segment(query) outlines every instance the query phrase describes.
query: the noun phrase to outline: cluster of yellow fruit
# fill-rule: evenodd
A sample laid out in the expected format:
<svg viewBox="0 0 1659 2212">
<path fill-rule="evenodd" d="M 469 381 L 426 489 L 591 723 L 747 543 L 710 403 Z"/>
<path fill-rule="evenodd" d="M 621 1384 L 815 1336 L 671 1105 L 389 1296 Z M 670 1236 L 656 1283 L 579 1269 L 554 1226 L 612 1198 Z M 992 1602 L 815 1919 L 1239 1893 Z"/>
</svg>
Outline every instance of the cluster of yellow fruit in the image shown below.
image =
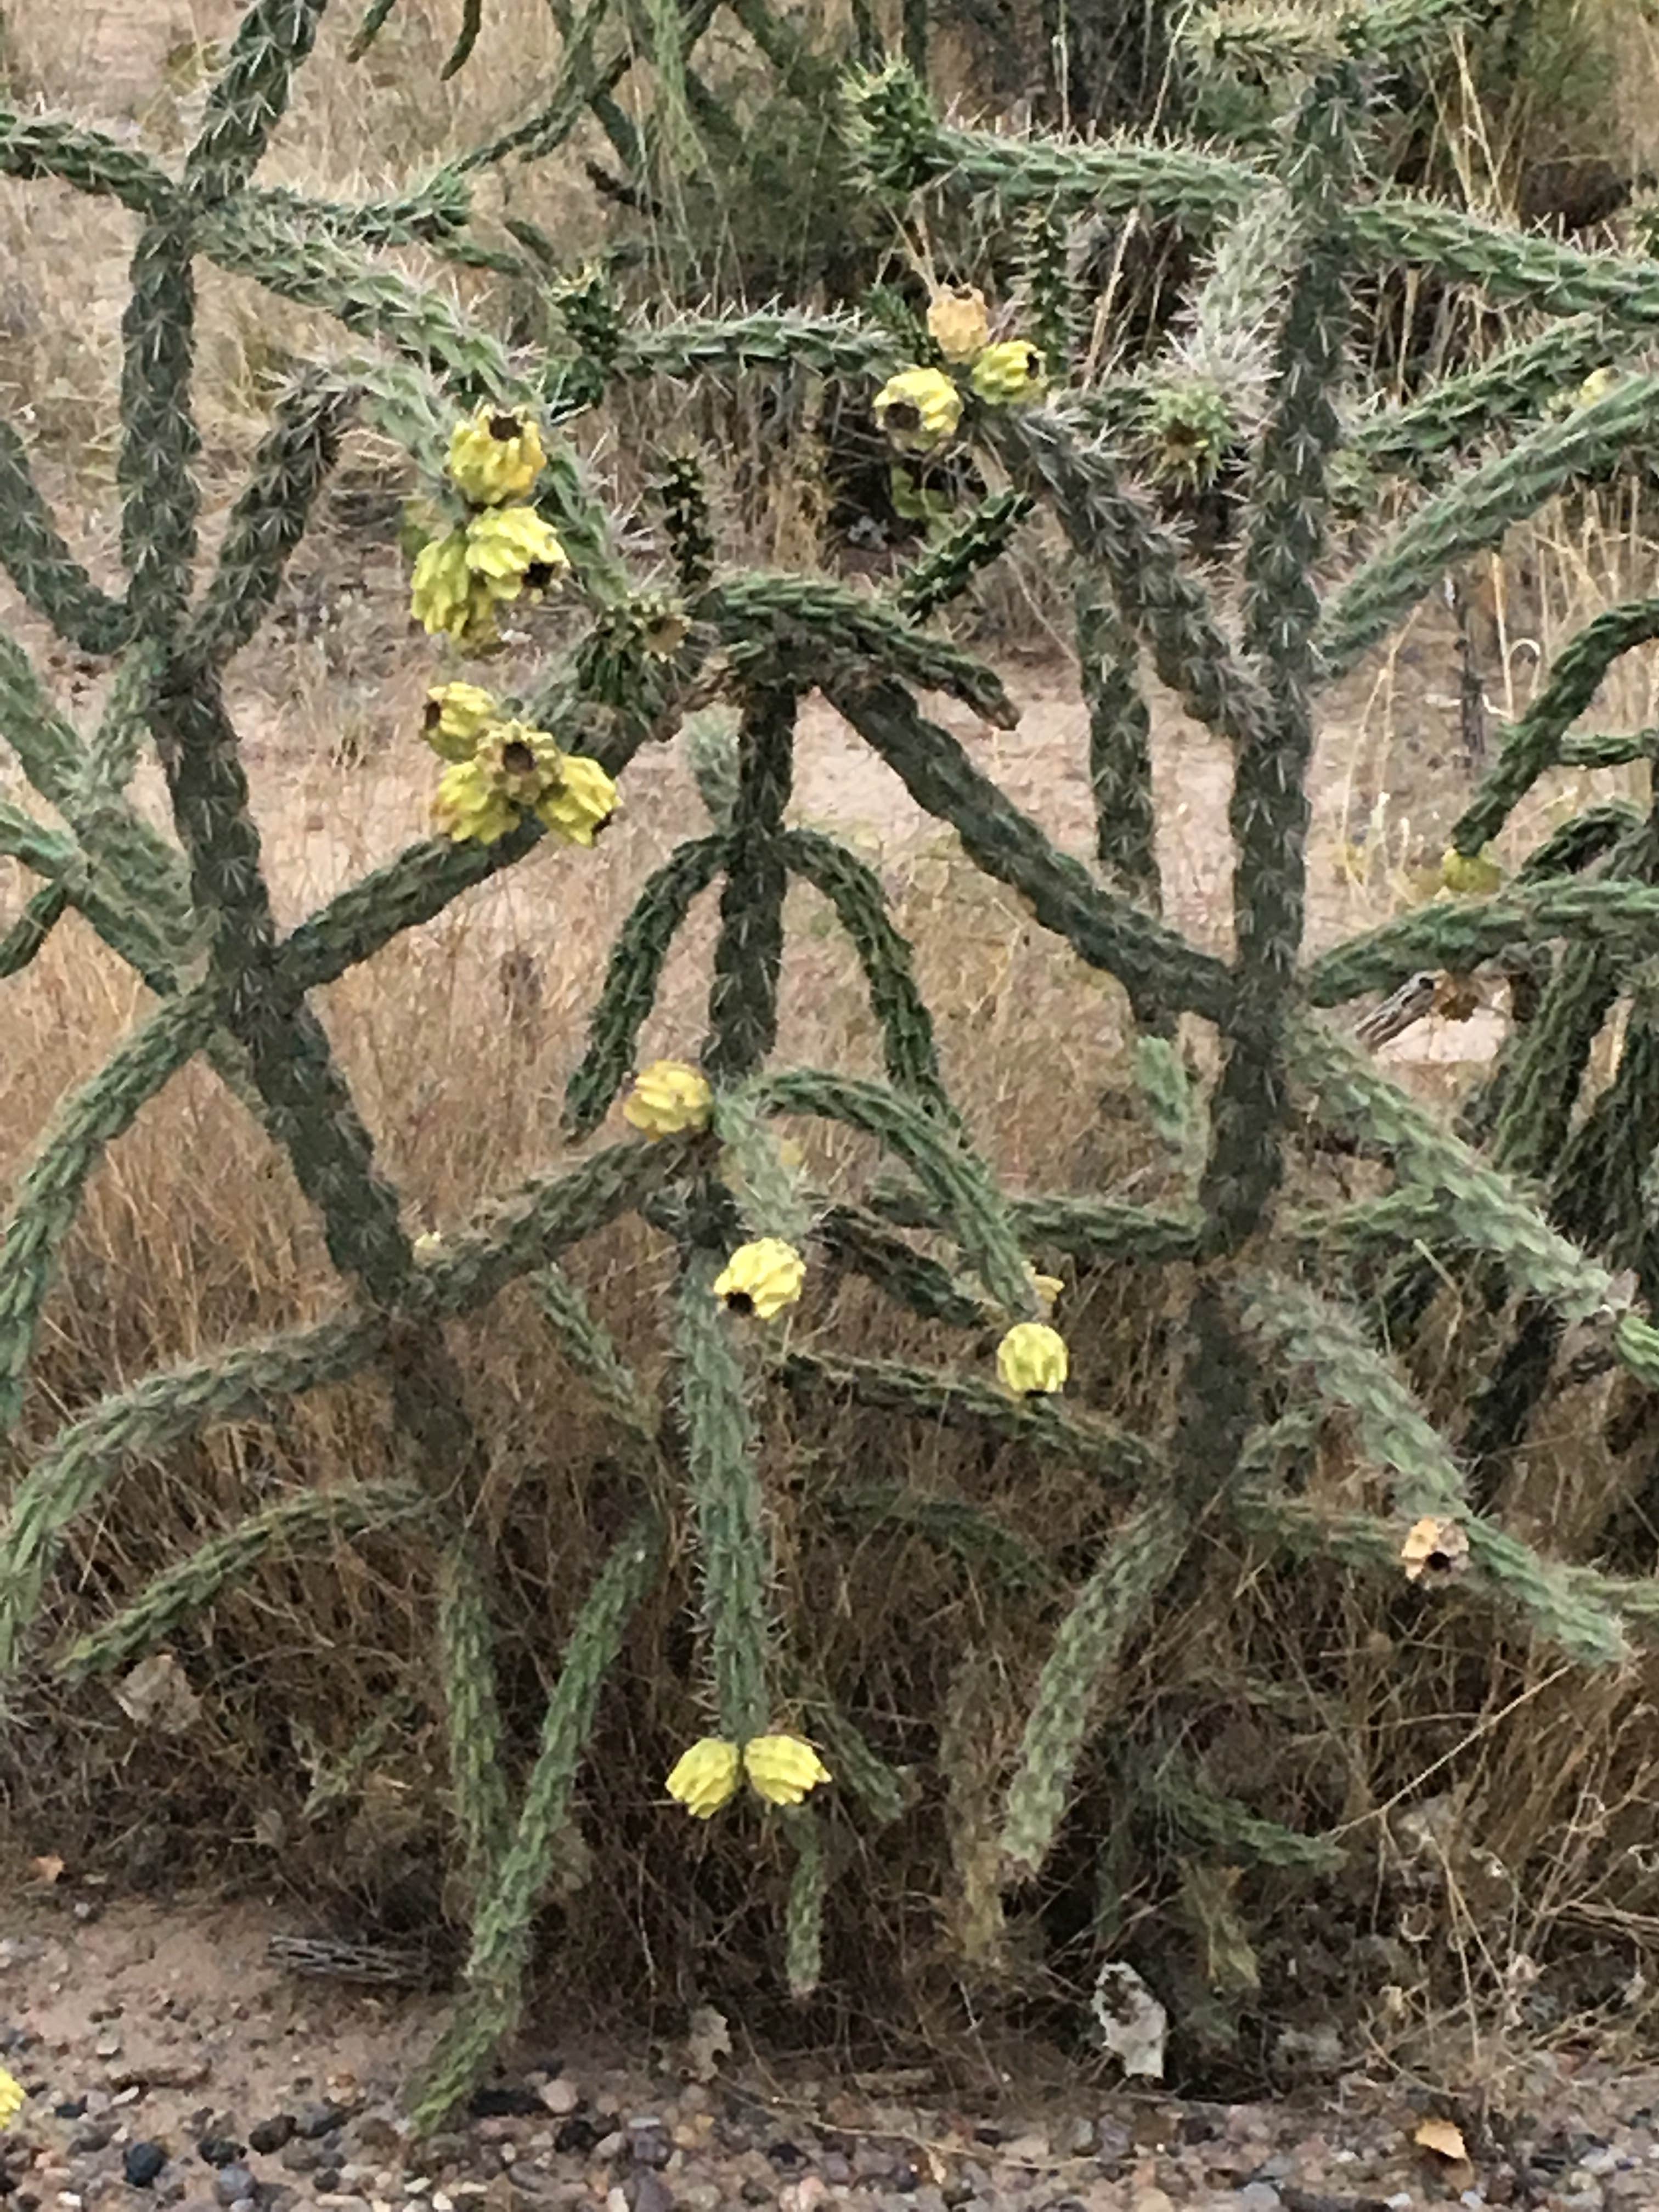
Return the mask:
<svg viewBox="0 0 1659 2212">
<path fill-rule="evenodd" d="M 502 601 L 538 598 L 570 565 L 556 533 L 525 500 L 546 462 L 536 422 L 523 414 L 485 404 L 452 433 L 447 459 L 448 477 L 473 511 L 468 520 L 429 539 L 416 558 L 412 579 L 411 612 L 429 635 L 446 634 L 464 647 L 480 651 L 496 642 L 496 609 Z"/>
<path fill-rule="evenodd" d="M 27 2094 L 22 2087 L 9 2071 L 0 2067 L 0 2128 L 8 2127 L 22 2109 L 27 2101 Z"/>
<path fill-rule="evenodd" d="M 935 295 L 927 319 L 927 329 L 947 363 L 969 368 L 969 380 L 978 398 L 989 404 L 1006 404 L 1034 398 L 1042 390 L 1046 364 L 1040 349 L 1018 337 L 991 343 L 987 301 L 977 289 L 946 289 Z M 936 451 L 955 435 L 963 414 L 963 395 L 953 378 L 935 368 L 911 367 L 890 378 L 877 396 L 873 407 L 881 427 L 901 450 L 920 453 Z"/>
<path fill-rule="evenodd" d="M 802 1739 L 785 1733 L 755 1737 L 741 1747 L 722 1738 L 706 1737 L 690 1747 L 677 1762 L 665 1781 L 669 1794 L 696 1818 L 707 1820 L 731 1800 L 744 1773 L 758 1796 L 769 1804 L 798 1806 L 815 1786 L 833 1779 L 812 1747 Z"/>
<path fill-rule="evenodd" d="M 793 1246 L 780 1237 L 764 1237 L 738 1246 L 712 1286 L 713 1293 L 735 1315 L 769 1322 L 799 1299 L 805 1276 L 805 1261 Z M 713 1115 L 713 1091 L 701 1070 L 685 1062 L 662 1059 L 637 1074 L 622 1108 L 627 1122 L 652 1139 L 708 1128 Z M 1064 1339 L 1048 1322 L 1022 1322 L 1007 1329 L 998 1347 L 998 1372 L 1006 1389 L 1030 1400 L 1059 1392 L 1066 1382 L 1070 1363 Z M 1050 1311 L 1063 1286 L 1059 1279 L 1028 1269 L 1032 1288 L 1044 1311 Z"/>
<path fill-rule="evenodd" d="M 533 813 L 548 830 L 566 843 L 589 847 L 617 809 L 616 784 L 598 761 L 563 752 L 549 732 L 502 715 L 499 702 L 484 689 L 454 682 L 428 692 L 422 734 L 447 765 L 431 805 L 434 827 L 457 842 L 493 842 L 515 826 L 526 812 Z"/>
</svg>

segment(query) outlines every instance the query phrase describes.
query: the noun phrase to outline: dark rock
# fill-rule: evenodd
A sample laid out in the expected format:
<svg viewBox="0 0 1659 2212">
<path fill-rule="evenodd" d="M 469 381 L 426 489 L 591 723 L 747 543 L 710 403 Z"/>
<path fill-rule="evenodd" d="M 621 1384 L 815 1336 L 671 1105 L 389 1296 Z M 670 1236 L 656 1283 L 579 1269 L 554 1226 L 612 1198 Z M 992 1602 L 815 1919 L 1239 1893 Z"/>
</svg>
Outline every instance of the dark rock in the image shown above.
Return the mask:
<svg viewBox="0 0 1659 2212">
<path fill-rule="evenodd" d="M 319 2145 L 300 2137 L 288 2142 L 282 2148 L 280 2162 L 284 2170 L 297 2174 L 313 2173 L 325 2164 L 327 2155 Z"/>
<path fill-rule="evenodd" d="M 633 2212 L 672 2212 L 676 2202 L 672 2191 L 655 2171 L 647 2166 L 636 2170 L 623 2185 L 624 2195 Z"/>
<path fill-rule="evenodd" d="M 63 2119 L 75 2119 L 83 2116 L 87 2108 L 87 2097 L 82 2096 L 58 2103 L 53 2108 L 54 2117 Z"/>
<path fill-rule="evenodd" d="M 350 2109 L 331 2101 L 325 2100 L 304 2104 L 295 2117 L 295 2132 L 308 2140 L 315 2140 L 329 2134 L 343 2124 L 350 2116 Z"/>
<path fill-rule="evenodd" d="M 262 2154 L 270 2154 L 280 2151 L 296 2133 L 296 2121 L 294 2114 L 284 2112 L 258 2123 L 249 2130 L 249 2143 L 252 2150 Z"/>
<path fill-rule="evenodd" d="M 475 2092 L 468 2102 L 467 2112 L 474 2118 L 519 2117 L 545 2116 L 545 2108 L 538 2093 L 523 2086 L 484 2087 Z"/>
<path fill-rule="evenodd" d="M 853 2178 L 853 2167 L 850 2159 L 840 2149 L 825 2152 L 820 2162 L 823 2177 L 829 2184 L 845 2185 L 850 2183 Z"/>
<path fill-rule="evenodd" d="M 228 2136 L 210 2136 L 203 2138 L 197 2144 L 198 2154 L 204 2162 L 216 2168 L 228 2167 L 244 2156 L 246 2146 Z"/>
<path fill-rule="evenodd" d="M 313 2186 L 318 2195 L 337 2194 L 341 2189 L 342 2176 L 338 2166 L 323 2166 L 315 2171 L 313 2177 Z"/>
<path fill-rule="evenodd" d="M 921 2173 L 915 2165 L 906 2160 L 901 2160 L 892 2166 L 887 2178 L 890 2187 L 902 2194 L 914 2194 L 921 2187 Z"/>
<path fill-rule="evenodd" d="M 301 2192 L 293 2187 L 278 2185 L 261 2185 L 259 2200 L 264 2212 L 291 2212 L 291 2209 L 301 2202 Z"/>
<path fill-rule="evenodd" d="M 807 2163 L 805 2153 L 793 2142 L 784 2140 L 770 2144 L 766 2150 L 767 2160 L 781 2172 L 793 2172 Z"/>
<path fill-rule="evenodd" d="M 769 2185 L 755 2178 L 749 2178 L 744 2181 L 740 2193 L 743 2203 L 750 2205 L 766 2205 L 774 2203 L 774 2192 Z"/>
<path fill-rule="evenodd" d="M 86 2155 L 94 2154 L 106 2148 L 114 2137 L 117 2124 L 112 2121 L 94 2121 L 77 2130 L 69 2140 L 68 2149 L 73 2155 Z"/>
<path fill-rule="evenodd" d="M 673 2151 L 672 2141 L 660 2120 L 653 2118 L 628 2124 L 629 2147 L 635 2164 L 639 2167 L 659 2170 L 667 2165 Z"/>
<path fill-rule="evenodd" d="M 567 2120 L 558 2130 L 555 2136 L 555 2148 L 560 2154 L 586 2155 L 611 2128 L 609 2121 L 598 2121 L 587 2116 L 578 2114 Z"/>
<path fill-rule="evenodd" d="M 214 2197 L 220 2205 L 228 2207 L 254 2197 L 258 2185 L 250 2169 L 244 2165 L 233 2162 L 222 2166 L 216 2175 L 214 2185 Z"/>
<path fill-rule="evenodd" d="M 168 2154 L 162 2144 L 151 2141 L 142 2140 L 129 2146 L 124 2155 L 123 2167 L 125 2181 L 133 2187 L 148 2188 L 154 2183 L 167 2163 Z"/>
</svg>

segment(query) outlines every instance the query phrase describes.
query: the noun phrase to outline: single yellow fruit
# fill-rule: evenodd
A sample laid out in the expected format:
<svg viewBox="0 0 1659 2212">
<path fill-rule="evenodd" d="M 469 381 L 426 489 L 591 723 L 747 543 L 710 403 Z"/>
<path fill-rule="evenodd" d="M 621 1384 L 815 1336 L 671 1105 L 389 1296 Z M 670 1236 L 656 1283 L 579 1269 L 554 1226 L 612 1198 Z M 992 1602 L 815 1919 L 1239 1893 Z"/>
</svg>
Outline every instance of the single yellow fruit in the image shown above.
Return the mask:
<svg viewBox="0 0 1659 2212">
<path fill-rule="evenodd" d="M 832 1780 L 814 1748 L 802 1739 L 782 1733 L 752 1739 L 743 1747 L 743 1763 L 752 1787 L 768 1803 L 797 1806 L 815 1786 Z"/>
<path fill-rule="evenodd" d="M 975 361 L 970 374 L 974 390 L 981 399 L 994 405 L 1031 398 L 1041 391 L 1046 370 L 1042 351 L 1028 341 L 1016 338 L 988 347 Z"/>
<path fill-rule="evenodd" d="M 780 1238 L 765 1237 L 740 1245 L 731 1255 L 726 1268 L 713 1285 L 713 1292 L 732 1313 L 769 1320 L 799 1299 L 805 1276 L 805 1261 L 793 1246 Z"/>
<path fill-rule="evenodd" d="M 451 434 L 447 471 L 466 500 L 481 506 L 521 498 L 530 490 L 546 460 L 538 426 L 532 419 L 518 410 L 484 404 L 467 421 L 456 425 Z"/>
<path fill-rule="evenodd" d="M 1030 1398 L 1060 1392 L 1067 1379 L 1070 1364 L 1066 1346 L 1060 1334 L 1046 1323 L 1024 1322 L 1013 1325 L 1002 1338 L 997 1354 L 998 1374 L 1006 1388 L 1017 1395 Z"/>
<path fill-rule="evenodd" d="M 556 785 L 550 785 L 536 803 L 536 812 L 545 828 L 564 842 L 588 848 L 616 813 L 618 801 L 616 783 L 599 763 L 585 756 L 569 755 L 563 757 L 561 776 Z"/>
<path fill-rule="evenodd" d="M 430 690 L 422 717 L 422 735 L 428 744 L 443 758 L 453 762 L 471 759 L 483 730 L 498 716 L 498 705 L 493 696 L 483 688 L 457 681 Z"/>
<path fill-rule="evenodd" d="M 923 453 L 941 447 L 954 434 L 961 420 L 963 397 L 951 380 L 936 368 L 911 368 L 891 377 L 875 397 L 874 410 L 878 423 L 899 449 Z"/>
<path fill-rule="evenodd" d="M 927 317 L 927 329 L 948 362 L 968 363 L 988 344 L 989 319 L 984 295 L 975 288 L 946 287 L 934 295 Z"/>
<path fill-rule="evenodd" d="M 709 1083 L 700 1069 L 685 1062 L 660 1059 L 642 1070 L 636 1077 L 623 1107 L 623 1118 L 633 1127 L 653 1139 L 688 1131 L 701 1131 L 708 1128 L 712 1115 L 713 1095 Z"/>
<path fill-rule="evenodd" d="M 738 1788 L 740 1772 L 740 1753 L 736 1745 L 718 1738 L 702 1738 L 684 1753 L 665 1780 L 668 1794 L 699 1820 L 707 1820 L 729 1802 Z"/>
<path fill-rule="evenodd" d="M 1474 856 L 1463 854 L 1453 848 L 1443 854 L 1441 867 L 1442 886 L 1457 894 L 1486 896 L 1498 890 L 1504 879 L 1501 868 L 1485 854 Z"/>
</svg>

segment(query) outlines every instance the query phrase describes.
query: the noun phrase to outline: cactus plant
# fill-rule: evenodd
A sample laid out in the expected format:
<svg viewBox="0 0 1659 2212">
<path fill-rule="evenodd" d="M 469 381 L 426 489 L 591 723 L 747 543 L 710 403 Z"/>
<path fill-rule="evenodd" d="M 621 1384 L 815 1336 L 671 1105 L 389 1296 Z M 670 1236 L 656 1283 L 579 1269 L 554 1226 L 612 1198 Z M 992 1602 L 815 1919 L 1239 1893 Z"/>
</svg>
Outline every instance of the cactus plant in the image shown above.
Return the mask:
<svg viewBox="0 0 1659 2212">
<path fill-rule="evenodd" d="M 92 583 L 38 492 L 21 438 L 0 425 L 0 556 L 25 600 L 82 650 L 121 656 L 101 720 L 84 737 L 53 708 L 22 647 L 0 639 L 0 723 L 20 769 L 64 826 L 0 809 L 0 848 L 40 879 L 0 943 L 0 976 L 38 957 L 72 908 L 157 992 L 161 1005 L 59 1106 L 12 1196 L 0 1245 L 0 1416 L 18 1434 L 45 1299 L 90 1176 L 107 1146 L 202 1054 L 287 1158 L 343 1284 L 333 1316 L 112 1390 L 28 1452 L 0 1530 L 0 1665 L 34 1663 L 33 1632 L 64 1532 L 132 1457 L 173 1449 L 209 1425 L 366 1370 L 386 1383 L 405 1474 L 270 1504 L 173 1564 L 54 1662 L 71 1676 L 124 1663 L 278 1546 L 416 1532 L 441 1553 L 435 1619 L 456 1832 L 471 1918 L 466 1986 L 416 2100 L 436 2124 L 471 2087 L 521 2009 L 533 1920 L 576 1814 L 584 1754 L 630 1620 L 690 1548 L 718 1784 L 676 1790 L 787 1844 L 785 1984 L 805 1996 L 824 1972 L 823 1926 L 851 1801 L 895 1819 L 904 1794 L 830 1686 L 820 1762 L 797 1626 L 775 1601 L 776 1394 L 827 1391 L 1060 1457 L 1121 1505 L 1052 1632 L 999 1817 L 1007 1880 L 1028 1879 L 1050 1857 L 1105 1717 L 1103 1686 L 1164 1593 L 1218 1532 L 1401 1575 L 1406 1522 L 1431 1516 L 1459 1532 L 1462 1601 L 1486 1606 L 1585 1665 L 1615 1665 L 1659 1620 L 1651 1589 L 1549 1559 L 1506 1529 L 1391 1359 L 1352 1254 L 1478 1258 L 1525 1295 L 1525 1389 L 1505 1398 L 1511 1428 L 1547 1379 L 1557 1322 L 1583 1323 L 1643 1390 L 1659 1389 L 1647 1204 L 1659 1096 L 1645 979 L 1659 945 L 1650 826 L 1614 809 L 1581 816 L 1505 888 L 1438 902 L 1310 958 L 1305 946 L 1307 775 L 1320 692 L 1434 589 L 1450 566 L 1612 458 L 1649 441 L 1659 381 L 1633 374 L 1565 416 L 1537 420 L 1540 392 L 1659 319 L 1659 267 L 1504 232 L 1439 206 L 1364 190 L 1367 93 L 1387 56 L 1455 11 L 1427 0 L 1346 12 L 1288 103 L 1277 167 L 1175 146 L 1000 137 L 942 126 L 902 64 L 849 89 L 846 137 L 872 203 L 947 181 L 1012 224 L 1050 387 L 1023 338 L 944 369 L 906 367 L 892 334 L 850 315 L 638 319 L 599 276 L 566 288 L 564 336 L 575 351 L 526 368 L 446 294 L 375 258 L 388 241 L 432 234 L 465 246 L 470 179 L 509 155 L 542 155 L 627 66 L 627 38 L 601 47 L 602 5 L 573 29 L 567 79 L 538 110 L 396 206 L 312 206 L 255 173 L 305 61 L 320 6 L 253 0 L 178 176 L 112 138 L 0 112 L 0 168 L 114 198 L 142 222 L 123 329 L 118 597 Z M 629 1116 L 641 1134 L 534 1180 L 420 1255 L 311 995 L 488 877 L 520 865 L 607 867 L 592 841 L 646 738 L 729 708 L 735 744 L 703 722 L 698 776 L 714 817 L 645 883 L 611 949 L 567 1126 L 586 1139 L 628 1085 L 666 958 L 690 906 L 720 884 L 705 1038 Z M 433 627 L 485 638 L 500 607 L 522 593 L 566 591 L 580 634 L 524 699 L 434 703 L 450 781 L 435 836 L 279 930 L 222 672 L 267 612 L 352 422 L 366 420 L 411 455 L 442 520 L 415 582 Z M 1090 1192 L 1007 1194 L 951 1098 L 908 949 L 873 872 L 843 845 L 788 821 L 801 699 L 819 688 L 979 868 L 1124 993 L 1143 1031 L 1146 1088 L 1185 1172 L 1187 1199 L 1161 1211 Z M 699 463 L 679 454 L 662 478 L 678 598 L 644 574 L 560 422 L 623 380 L 775 364 L 860 383 L 896 412 L 914 377 L 930 378 L 930 434 L 977 447 L 1006 479 L 884 592 L 724 561 Z M 526 1277 L 574 1370 L 627 1433 L 635 1510 L 583 1599 L 540 1728 L 539 1749 L 514 1773 L 494 1646 L 494 1565 L 474 1514 L 484 1449 L 447 1324 Z M 995 672 L 927 625 L 1039 508 L 1051 514 L 1075 562 L 1098 868 L 1062 852 L 915 695 L 948 693 L 999 727 L 1018 710 Z M 359 352 L 301 369 L 276 405 L 209 574 L 198 544 L 192 270 L 199 258 L 328 312 Z M 1408 1101 L 1323 1018 L 1420 969 L 1467 973 L 1523 946 L 1556 948 L 1540 1012 L 1469 1125 L 1483 1145 Z M 1217 242 L 1184 335 L 1116 428 L 1068 384 L 1069 211 L 1136 213 Z M 1389 415 L 1350 419 L 1345 337 L 1357 271 L 1425 267 L 1559 317 L 1551 333 Z M 1176 1406 L 1164 1433 L 1142 1436 L 1054 1401 L 1068 1366 L 1032 1249 L 1168 1268 L 1183 1309 Z M 1188 943 L 1159 913 L 1142 658 L 1233 753 L 1234 941 L 1231 959 Z M 1659 633 L 1651 601 L 1593 622 L 1560 655 L 1453 834 L 1471 860 L 1562 758 L 1651 760 L 1651 738 L 1600 739 L 1574 726 L 1620 654 Z M 1139 480 L 1172 379 L 1203 373 L 1243 449 L 1242 623 Z M 774 1063 L 792 882 L 819 892 L 852 942 L 879 1030 L 887 1080 Z M 646 1213 L 676 1248 L 660 1283 L 672 1387 L 647 1392 L 560 1257 L 617 1216 Z M 789 1334 L 848 1269 L 965 1342 L 954 1364 L 846 1356 Z M 1323 589 L 1324 517 L 1349 462 L 1432 479 L 1347 581 Z M 780 1158 L 779 1116 L 818 1117 L 873 1139 L 904 1180 L 866 1208 Z M 1309 1216 L 1291 1204 L 1300 1128 L 1322 1123 L 1388 1158 L 1392 1191 Z M 1279 1476 L 1325 1424 L 1347 1424 L 1379 1481 L 1373 1506 L 1321 1517 Z M 1330 1851 L 1167 1775 L 1177 1817 L 1216 1847 L 1324 1865 Z M 1624 1002 L 1642 1010 L 1611 1101 L 1563 1146 L 1594 1037 Z M 1206 1099 L 1194 1097 L 1169 1038 L 1181 1017 L 1212 1025 L 1223 1071 Z M 891 1505 L 945 1542 L 998 1548 L 969 1503 Z M 708 9 L 651 12 L 697 112 L 688 62 Z M 172 835 L 149 827 L 128 793 L 152 748 L 166 778 Z M 766 10 L 738 11 L 780 70 L 807 65 Z M 469 3 L 447 68 L 465 65 L 483 16 Z M 907 7 L 906 46 L 925 54 L 926 9 Z"/>
</svg>

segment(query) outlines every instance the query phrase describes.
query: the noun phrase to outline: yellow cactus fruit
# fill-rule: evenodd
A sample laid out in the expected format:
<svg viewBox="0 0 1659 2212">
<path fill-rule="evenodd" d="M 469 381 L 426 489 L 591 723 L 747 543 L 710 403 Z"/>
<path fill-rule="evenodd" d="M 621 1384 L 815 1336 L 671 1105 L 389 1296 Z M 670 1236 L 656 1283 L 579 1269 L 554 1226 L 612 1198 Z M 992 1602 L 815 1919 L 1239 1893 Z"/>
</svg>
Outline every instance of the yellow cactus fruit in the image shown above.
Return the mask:
<svg viewBox="0 0 1659 2212">
<path fill-rule="evenodd" d="M 989 346 L 975 361 L 970 374 L 974 390 L 981 399 L 994 405 L 1030 399 L 1042 390 L 1045 371 L 1044 357 L 1040 349 L 1028 341 L 1016 338 Z"/>
<path fill-rule="evenodd" d="M 640 1071 L 622 1107 L 624 1120 L 651 1139 L 690 1131 L 707 1129 L 712 1118 L 713 1094 L 709 1083 L 700 1069 L 686 1062 L 660 1059 Z"/>
<path fill-rule="evenodd" d="M 1059 1392 L 1066 1382 L 1070 1363 L 1066 1346 L 1059 1333 L 1048 1324 L 1030 1322 L 1014 1324 L 1001 1339 L 997 1355 L 998 1373 L 1006 1389 L 1021 1397 L 1036 1397 Z"/>
<path fill-rule="evenodd" d="M 454 682 L 429 690 L 422 718 L 422 735 L 428 744 L 444 759 L 457 762 L 472 758 L 479 737 L 499 713 L 497 702 L 489 691 L 463 682 Z"/>
<path fill-rule="evenodd" d="M 570 755 L 564 757 L 558 784 L 550 786 L 537 801 L 535 810 L 544 826 L 563 842 L 589 848 L 616 812 L 618 801 L 616 783 L 599 763 L 585 756 Z"/>
<path fill-rule="evenodd" d="M 1502 869 L 1485 854 L 1473 856 L 1462 854 L 1454 848 L 1445 852 L 1441 863 L 1441 884 L 1446 889 L 1460 895 L 1488 896 L 1500 889 L 1503 880 Z"/>
<path fill-rule="evenodd" d="M 684 1753 L 668 1776 L 665 1786 L 670 1795 L 697 1819 L 707 1820 L 730 1801 L 739 1784 L 740 1754 L 737 1745 L 713 1737 L 700 1740 Z"/>
<path fill-rule="evenodd" d="M 812 1747 L 803 1740 L 786 1733 L 754 1738 L 743 1747 L 742 1762 L 752 1787 L 769 1804 L 798 1806 L 813 1788 L 833 1779 Z"/>
<path fill-rule="evenodd" d="M 431 814 L 434 830 L 457 842 L 495 842 L 514 827 L 520 817 L 511 800 L 497 789 L 476 759 L 451 764 L 441 779 L 432 802 Z"/>
<path fill-rule="evenodd" d="M 524 505 L 488 508 L 475 515 L 465 529 L 466 562 L 471 574 L 481 580 L 494 599 L 512 599 L 524 593 L 534 599 L 569 568 L 568 559 L 556 532 L 533 508 Z"/>
<path fill-rule="evenodd" d="M 448 452 L 448 474 L 465 499 L 476 504 L 487 505 L 522 498 L 531 489 L 545 464 L 545 455 L 537 422 L 521 411 L 484 404 L 453 430 Z"/>
<path fill-rule="evenodd" d="M 730 1256 L 727 1265 L 713 1286 L 713 1292 L 732 1313 L 769 1320 L 799 1299 L 805 1277 L 805 1263 L 800 1255 L 786 1241 L 774 1237 L 764 1237 L 741 1245 Z"/>
<path fill-rule="evenodd" d="M 538 805 L 544 797 L 560 790 L 568 763 L 550 734 L 515 720 L 493 722 L 478 741 L 472 757 L 494 789 L 520 809 Z"/>
<path fill-rule="evenodd" d="M 924 453 L 944 445 L 956 432 L 962 415 L 963 398 L 952 380 L 938 369 L 912 367 L 890 378 L 875 398 L 874 410 L 878 423 L 899 449 Z"/>
<path fill-rule="evenodd" d="M 989 318 L 983 294 L 975 288 L 945 287 L 934 295 L 927 318 L 927 329 L 947 362 L 953 363 L 969 363 L 989 343 Z"/>
</svg>

